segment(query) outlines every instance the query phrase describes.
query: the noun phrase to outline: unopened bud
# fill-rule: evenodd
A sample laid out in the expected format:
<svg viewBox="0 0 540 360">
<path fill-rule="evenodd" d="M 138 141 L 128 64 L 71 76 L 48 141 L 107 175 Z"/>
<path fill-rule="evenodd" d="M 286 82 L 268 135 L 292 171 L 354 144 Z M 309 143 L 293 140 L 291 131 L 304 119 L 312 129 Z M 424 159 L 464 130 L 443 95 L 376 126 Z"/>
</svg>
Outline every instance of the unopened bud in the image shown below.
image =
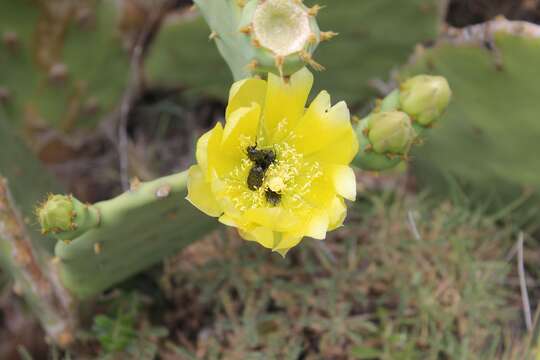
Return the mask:
<svg viewBox="0 0 540 360">
<path fill-rule="evenodd" d="M 418 75 L 404 82 L 401 86 L 401 92 L 400 99 L 401 109 L 412 117 L 415 121 L 424 126 L 428 126 L 443 114 L 449 104 L 452 94 L 451 90 L 447 81 L 444 77 L 438 76 Z"/>
<path fill-rule="evenodd" d="M 412 126 L 410 117 L 406 113 L 398 111 L 389 111 L 377 113 L 372 115 L 369 124 L 369 130 L 368 137 L 374 151 L 381 154 L 403 154 L 407 153 L 416 136 L 416 134 Z"/>
</svg>

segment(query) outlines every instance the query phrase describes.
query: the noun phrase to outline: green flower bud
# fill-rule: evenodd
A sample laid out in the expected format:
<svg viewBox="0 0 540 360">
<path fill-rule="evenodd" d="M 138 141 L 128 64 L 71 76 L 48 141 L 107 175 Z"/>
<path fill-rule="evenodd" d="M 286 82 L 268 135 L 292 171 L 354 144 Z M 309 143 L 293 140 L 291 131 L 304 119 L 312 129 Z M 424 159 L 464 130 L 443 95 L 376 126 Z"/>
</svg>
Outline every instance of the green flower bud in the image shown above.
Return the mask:
<svg viewBox="0 0 540 360">
<path fill-rule="evenodd" d="M 401 109 L 408 114 L 417 122 L 423 126 L 428 126 L 442 115 L 448 106 L 452 95 L 451 90 L 447 81 L 444 77 L 438 76 L 418 75 L 404 82 L 401 86 L 401 93 L 400 97 Z"/>
<path fill-rule="evenodd" d="M 382 154 L 406 154 L 410 148 L 416 136 L 410 117 L 406 113 L 398 111 L 389 111 L 377 113 L 372 115 L 369 122 L 369 127 L 368 138 L 375 152 Z"/>
<path fill-rule="evenodd" d="M 73 239 L 79 236 L 86 231 L 99 225 L 100 219 L 99 211 L 95 206 L 85 205 L 71 195 L 50 195 L 47 199 L 41 206 L 37 208 L 36 213 L 43 234 L 53 233 L 57 238 L 68 241 Z"/>
<path fill-rule="evenodd" d="M 46 202 L 42 206 L 37 209 L 37 216 L 43 233 L 47 233 L 51 232 L 55 233 L 63 231 L 71 231 L 74 227 L 73 219 L 75 215 L 73 203 L 70 196 L 60 195 L 50 195 Z"/>
</svg>

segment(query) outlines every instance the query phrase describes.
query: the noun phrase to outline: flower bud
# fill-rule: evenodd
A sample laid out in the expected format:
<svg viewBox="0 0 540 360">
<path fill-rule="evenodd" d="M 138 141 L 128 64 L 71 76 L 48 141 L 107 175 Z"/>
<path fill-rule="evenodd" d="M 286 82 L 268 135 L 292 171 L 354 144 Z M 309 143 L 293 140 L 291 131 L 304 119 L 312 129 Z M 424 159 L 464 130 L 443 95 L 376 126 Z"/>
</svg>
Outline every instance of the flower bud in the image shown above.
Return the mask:
<svg viewBox="0 0 540 360">
<path fill-rule="evenodd" d="M 368 138 L 375 152 L 382 154 L 403 154 L 407 153 L 416 135 L 411 123 L 411 119 L 406 113 L 398 111 L 390 111 L 372 114 L 369 124 L 369 129 Z"/>
<path fill-rule="evenodd" d="M 49 195 L 46 201 L 35 211 L 43 234 L 53 233 L 55 237 L 62 240 L 69 241 L 74 239 L 90 229 L 98 226 L 100 221 L 100 216 L 99 211 L 95 206 L 85 205 L 71 195 Z"/>
<path fill-rule="evenodd" d="M 51 195 L 47 200 L 37 211 L 38 219 L 43 233 L 67 231 L 73 230 L 74 207 L 70 196 L 60 195 Z"/>
<path fill-rule="evenodd" d="M 400 97 L 401 109 L 412 117 L 415 121 L 424 126 L 428 126 L 443 114 L 449 104 L 452 94 L 451 90 L 447 81 L 444 77 L 438 76 L 418 75 L 404 82 L 401 86 L 401 95 Z"/>
</svg>

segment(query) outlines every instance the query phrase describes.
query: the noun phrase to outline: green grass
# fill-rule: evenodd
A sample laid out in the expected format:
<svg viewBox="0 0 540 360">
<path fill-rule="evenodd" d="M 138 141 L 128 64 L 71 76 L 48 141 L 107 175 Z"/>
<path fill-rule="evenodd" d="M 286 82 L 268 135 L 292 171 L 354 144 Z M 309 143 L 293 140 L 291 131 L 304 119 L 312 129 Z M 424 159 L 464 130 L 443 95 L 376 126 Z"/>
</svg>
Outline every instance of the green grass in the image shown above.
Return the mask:
<svg viewBox="0 0 540 360">
<path fill-rule="evenodd" d="M 190 248 L 167 262 L 161 285 L 165 301 L 177 305 L 170 311 L 174 315 L 167 325 L 174 336 L 169 339 L 164 351 L 184 358 L 231 359 L 448 359 L 523 359 L 528 347 L 524 339 L 519 290 L 514 272 L 514 261 L 504 260 L 515 241 L 512 227 L 498 224 L 478 211 L 465 210 L 448 203 L 430 207 L 422 199 L 398 198 L 383 195 L 362 200 L 352 209 L 349 223 L 323 243 L 307 240 L 284 259 L 275 254 L 269 254 L 254 244 L 243 242 L 228 229 Z M 414 236 L 408 216 L 413 216 L 420 238 Z"/>
</svg>

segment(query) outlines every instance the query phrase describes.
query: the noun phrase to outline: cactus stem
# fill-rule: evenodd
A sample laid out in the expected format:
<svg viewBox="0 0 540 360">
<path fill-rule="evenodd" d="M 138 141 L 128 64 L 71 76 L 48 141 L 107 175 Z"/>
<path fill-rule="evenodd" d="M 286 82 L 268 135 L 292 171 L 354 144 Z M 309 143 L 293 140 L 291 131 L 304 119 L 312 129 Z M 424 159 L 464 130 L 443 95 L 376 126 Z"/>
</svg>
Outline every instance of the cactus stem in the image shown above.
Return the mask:
<svg viewBox="0 0 540 360">
<path fill-rule="evenodd" d="M 322 71 L 325 70 L 325 67 L 314 60 L 311 55 L 307 52 L 305 51 L 301 51 L 299 54 L 300 58 L 307 64 L 311 66 L 314 70 L 318 71 Z"/>
<path fill-rule="evenodd" d="M 317 16 L 320 10 L 324 8 L 324 7 L 317 4 L 316 4 L 308 10 L 308 15 L 313 17 Z"/>
<path fill-rule="evenodd" d="M 163 184 L 157 189 L 155 194 L 156 196 L 156 198 L 161 199 L 168 197 L 170 195 L 172 188 L 169 184 Z"/>
<path fill-rule="evenodd" d="M 321 32 L 320 35 L 320 40 L 323 41 L 328 41 L 335 37 L 339 35 L 339 33 L 331 31 L 327 31 L 325 32 Z"/>
<path fill-rule="evenodd" d="M 219 34 L 217 32 L 213 31 L 212 31 L 209 36 L 208 39 L 211 41 L 217 38 L 219 38 Z"/>
</svg>

